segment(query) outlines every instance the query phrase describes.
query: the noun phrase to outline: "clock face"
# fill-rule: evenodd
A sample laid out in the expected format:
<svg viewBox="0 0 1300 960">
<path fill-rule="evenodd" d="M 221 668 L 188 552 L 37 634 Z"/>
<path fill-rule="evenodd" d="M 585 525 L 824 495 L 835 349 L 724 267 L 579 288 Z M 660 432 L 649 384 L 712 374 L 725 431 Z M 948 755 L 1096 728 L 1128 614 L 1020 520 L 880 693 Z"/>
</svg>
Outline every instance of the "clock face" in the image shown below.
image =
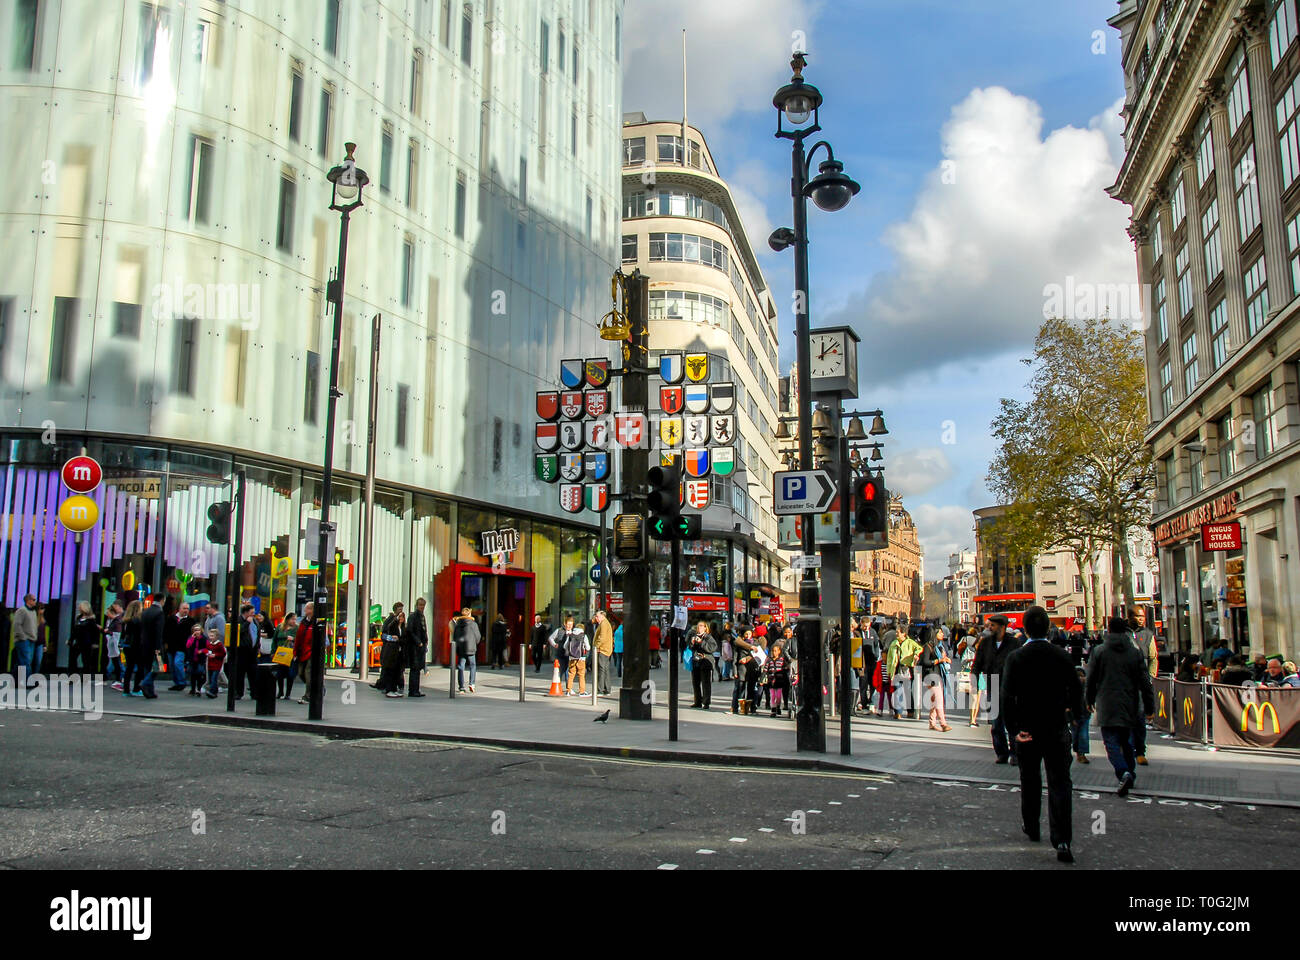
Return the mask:
<svg viewBox="0 0 1300 960">
<path fill-rule="evenodd" d="M 812 378 L 828 378 L 845 376 L 847 368 L 847 350 L 844 336 L 837 334 L 817 334 L 811 337 L 810 371 Z"/>
</svg>

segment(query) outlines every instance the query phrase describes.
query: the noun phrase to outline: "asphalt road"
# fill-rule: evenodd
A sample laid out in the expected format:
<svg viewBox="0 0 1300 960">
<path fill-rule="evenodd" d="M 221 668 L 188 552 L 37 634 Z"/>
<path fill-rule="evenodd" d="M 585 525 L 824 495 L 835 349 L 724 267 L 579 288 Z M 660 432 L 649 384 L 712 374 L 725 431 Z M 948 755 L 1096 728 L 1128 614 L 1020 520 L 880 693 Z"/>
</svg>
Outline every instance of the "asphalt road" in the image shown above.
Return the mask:
<svg viewBox="0 0 1300 960">
<path fill-rule="evenodd" d="M 1079 794 L 1075 796 L 1075 868 L 1059 865 L 1046 843 L 1030 844 L 1019 831 L 1017 793 L 959 783 L 620 760 L 387 739 L 331 740 L 321 736 L 128 718 L 85 721 L 79 713 L 0 713 L 0 869 L 257 868 L 411 868 L 828 869 L 1144 869 L 1294 866 L 1293 841 L 1300 832 L 1300 810 Z"/>
</svg>

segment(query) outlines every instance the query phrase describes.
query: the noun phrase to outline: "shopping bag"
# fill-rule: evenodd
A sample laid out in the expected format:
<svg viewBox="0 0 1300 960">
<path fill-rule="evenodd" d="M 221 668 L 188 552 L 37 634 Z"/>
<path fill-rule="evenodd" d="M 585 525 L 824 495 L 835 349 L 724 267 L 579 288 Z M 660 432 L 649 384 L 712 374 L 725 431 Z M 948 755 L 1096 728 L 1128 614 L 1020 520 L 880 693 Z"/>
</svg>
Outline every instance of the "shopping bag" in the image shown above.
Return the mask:
<svg viewBox="0 0 1300 960">
<path fill-rule="evenodd" d="M 293 645 L 281 645 L 275 649 L 272 658 L 272 663 L 283 666 L 288 666 L 292 663 L 293 657 Z"/>
</svg>

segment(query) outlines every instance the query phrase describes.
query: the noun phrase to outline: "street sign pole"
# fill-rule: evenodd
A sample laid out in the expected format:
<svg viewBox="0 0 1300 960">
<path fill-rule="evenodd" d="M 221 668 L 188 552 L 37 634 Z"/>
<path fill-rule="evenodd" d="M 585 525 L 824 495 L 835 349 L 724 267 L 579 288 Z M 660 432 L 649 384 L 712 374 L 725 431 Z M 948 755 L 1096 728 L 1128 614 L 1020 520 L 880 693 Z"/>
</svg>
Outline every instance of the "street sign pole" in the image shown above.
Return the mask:
<svg viewBox="0 0 1300 960">
<path fill-rule="evenodd" d="M 669 647 L 670 657 L 669 722 L 669 740 L 675 742 L 678 738 L 679 659 L 678 631 L 676 625 L 676 617 L 679 595 L 680 540 L 674 537 L 671 542 Z"/>
<path fill-rule="evenodd" d="M 839 700 L 840 718 L 840 753 L 845 756 L 851 755 L 851 724 L 854 704 L 850 703 L 853 636 L 850 627 L 850 576 L 853 532 L 850 528 L 850 515 L 849 502 L 852 493 L 848 441 L 842 428 L 838 442 L 840 503 L 839 517 L 840 523 L 840 568 L 839 601 L 841 621 L 840 660 L 840 678 L 841 692 Z M 836 424 L 841 422 L 837 417 Z"/>
<path fill-rule="evenodd" d="M 644 523 L 640 535 L 643 547 L 641 560 L 629 563 L 623 577 L 623 617 L 624 657 L 622 681 L 619 692 L 619 719 L 650 721 L 652 715 L 653 697 L 647 695 L 650 687 L 649 623 L 649 604 L 651 559 L 645 549 Z M 649 278 L 635 270 L 624 282 L 624 309 L 631 326 L 631 333 L 623 348 L 625 373 L 622 378 L 622 406 L 627 413 L 648 411 L 648 382 L 647 365 Z M 645 517 L 647 510 L 646 497 L 639 492 L 645 483 L 649 465 L 648 437 L 642 437 L 644 442 L 634 447 L 624 447 L 622 453 L 621 485 L 624 492 L 623 511 Z"/>
</svg>

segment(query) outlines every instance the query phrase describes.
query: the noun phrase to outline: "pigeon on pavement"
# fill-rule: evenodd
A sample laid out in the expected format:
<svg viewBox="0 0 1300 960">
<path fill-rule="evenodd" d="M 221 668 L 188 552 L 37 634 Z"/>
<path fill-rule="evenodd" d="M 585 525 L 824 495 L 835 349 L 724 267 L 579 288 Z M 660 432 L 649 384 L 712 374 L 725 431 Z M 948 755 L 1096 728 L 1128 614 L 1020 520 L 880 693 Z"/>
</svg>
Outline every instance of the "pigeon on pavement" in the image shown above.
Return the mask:
<svg viewBox="0 0 1300 960">
<path fill-rule="evenodd" d="M 610 709 L 607 709 L 603 714 L 595 718 L 594 718 L 593 722 L 599 722 L 603 723 L 607 721 L 610 715 Z"/>
</svg>

